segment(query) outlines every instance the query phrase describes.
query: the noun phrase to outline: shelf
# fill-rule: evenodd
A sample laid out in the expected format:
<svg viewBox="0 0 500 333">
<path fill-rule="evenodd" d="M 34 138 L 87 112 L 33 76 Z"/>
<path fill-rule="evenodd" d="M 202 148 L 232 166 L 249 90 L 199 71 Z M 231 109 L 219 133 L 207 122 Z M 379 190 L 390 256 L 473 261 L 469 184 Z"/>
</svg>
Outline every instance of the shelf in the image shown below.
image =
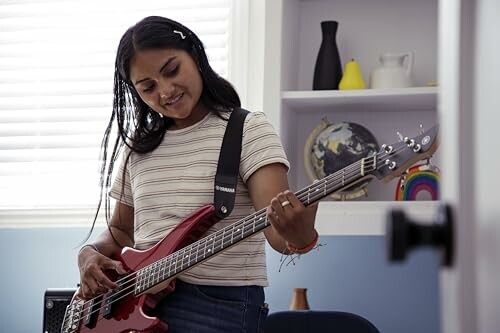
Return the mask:
<svg viewBox="0 0 500 333">
<path fill-rule="evenodd" d="M 375 137 L 380 144 L 384 143 L 390 144 L 399 140 L 397 133 L 411 137 L 419 133 L 420 126 L 427 130 L 437 123 L 437 87 L 414 87 L 395 89 L 375 89 L 340 91 L 336 90 L 328 91 L 287 91 L 282 93 L 282 103 L 280 112 L 280 133 L 287 156 L 292 166 L 289 174 L 289 178 L 292 188 L 301 188 L 309 184 L 310 180 L 304 168 L 304 148 L 310 134 L 325 120 L 331 123 L 347 121 L 359 124 L 367 128 Z M 395 184 L 381 184 L 374 182 L 370 186 L 370 190 L 366 201 L 393 200 Z M 439 157 L 435 155 L 434 161 L 439 166 Z"/>
<path fill-rule="evenodd" d="M 386 111 L 393 112 L 424 110 L 435 110 L 437 101 L 437 87 L 414 87 L 410 88 L 384 89 L 346 90 L 345 91 L 333 90 L 303 91 L 286 91 L 282 93 L 282 101 L 283 105 L 288 107 L 290 111 L 300 112 L 323 111 L 325 107 L 339 106 L 349 108 L 349 111 Z"/>
<path fill-rule="evenodd" d="M 414 218 L 418 223 L 427 224 L 432 223 L 440 201 L 390 201 L 338 202 L 325 201 L 327 202 L 320 202 L 316 220 L 316 228 L 320 234 L 325 236 L 334 235 L 338 236 L 341 235 L 385 235 L 387 216 L 389 210 L 394 208 L 401 209 L 412 218 Z"/>
</svg>

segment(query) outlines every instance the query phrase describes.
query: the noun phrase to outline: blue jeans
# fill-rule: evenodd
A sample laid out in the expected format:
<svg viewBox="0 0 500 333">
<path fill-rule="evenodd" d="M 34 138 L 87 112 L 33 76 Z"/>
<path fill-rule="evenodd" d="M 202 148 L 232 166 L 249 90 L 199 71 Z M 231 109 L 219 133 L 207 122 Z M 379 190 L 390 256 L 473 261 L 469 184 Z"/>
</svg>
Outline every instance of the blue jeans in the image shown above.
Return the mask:
<svg viewBox="0 0 500 333">
<path fill-rule="evenodd" d="M 218 286 L 208 286 L 196 285 L 177 280 L 175 291 L 160 301 L 156 308 L 156 314 L 169 325 L 168 333 L 230 333 L 234 332 L 249 333 L 263 333 L 263 325 L 269 309 L 264 302 L 264 292 L 263 287 L 257 286 L 226 287 Z"/>
</svg>

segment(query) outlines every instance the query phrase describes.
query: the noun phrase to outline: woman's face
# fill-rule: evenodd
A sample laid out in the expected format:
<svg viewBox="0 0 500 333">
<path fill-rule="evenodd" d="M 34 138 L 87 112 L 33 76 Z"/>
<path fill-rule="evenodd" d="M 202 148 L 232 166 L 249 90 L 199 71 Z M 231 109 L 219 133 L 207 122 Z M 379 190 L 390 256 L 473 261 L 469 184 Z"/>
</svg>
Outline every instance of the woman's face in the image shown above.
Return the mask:
<svg viewBox="0 0 500 333">
<path fill-rule="evenodd" d="M 137 52 L 130 62 L 130 78 L 136 90 L 141 98 L 150 108 L 159 113 L 174 120 L 173 129 L 185 128 L 201 120 L 208 112 L 199 102 L 203 87 L 202 79 L 197 65 L 191 56 L 184 50 L 170 49 L 157 49 L 153 50 L 146 50 Z"/>
</svg>

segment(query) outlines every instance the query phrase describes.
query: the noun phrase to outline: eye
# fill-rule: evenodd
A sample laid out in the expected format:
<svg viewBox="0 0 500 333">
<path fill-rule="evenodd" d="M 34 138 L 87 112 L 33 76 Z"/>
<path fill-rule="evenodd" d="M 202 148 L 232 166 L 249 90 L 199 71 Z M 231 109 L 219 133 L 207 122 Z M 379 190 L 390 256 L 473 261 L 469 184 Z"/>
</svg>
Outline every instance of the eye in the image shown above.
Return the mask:
<svg viewBox="0 0 500 333">
<path fill-rule="evenodd" d="M 149 85 L 142 89 L 144 90 L 141 90 L 145 93 L 148 93 L 153 91 L 154 89 L 154 84 L 151 84 Z"/>
<path fill-rule="evenodd" d="M 175 67 L 171 68 L 167 68 L 164 73 L 164 75 L 168 77 L 172 77 L 176 75 L 178 73 L 180 66 L 181 65 L 176 65 Z"/>
</svg>

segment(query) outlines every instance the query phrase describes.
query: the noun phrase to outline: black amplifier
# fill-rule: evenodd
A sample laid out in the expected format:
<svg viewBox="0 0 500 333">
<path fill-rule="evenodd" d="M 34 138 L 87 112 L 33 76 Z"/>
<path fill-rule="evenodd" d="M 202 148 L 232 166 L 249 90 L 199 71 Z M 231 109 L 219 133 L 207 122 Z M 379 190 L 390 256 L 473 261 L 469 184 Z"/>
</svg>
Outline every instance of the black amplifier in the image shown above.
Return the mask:
<svg viewBox="0 0 500 333">
<path fill-rule="evenodd" d="M 60 333 L 61 329 L 62 321 L 63 321 L 66 308 L 69 304 L 76 290 L 75 288 L 69 288 L 67 289 L 46 289 L 44 296 L 43 328 L 43 333 Z"/>
</svg>

